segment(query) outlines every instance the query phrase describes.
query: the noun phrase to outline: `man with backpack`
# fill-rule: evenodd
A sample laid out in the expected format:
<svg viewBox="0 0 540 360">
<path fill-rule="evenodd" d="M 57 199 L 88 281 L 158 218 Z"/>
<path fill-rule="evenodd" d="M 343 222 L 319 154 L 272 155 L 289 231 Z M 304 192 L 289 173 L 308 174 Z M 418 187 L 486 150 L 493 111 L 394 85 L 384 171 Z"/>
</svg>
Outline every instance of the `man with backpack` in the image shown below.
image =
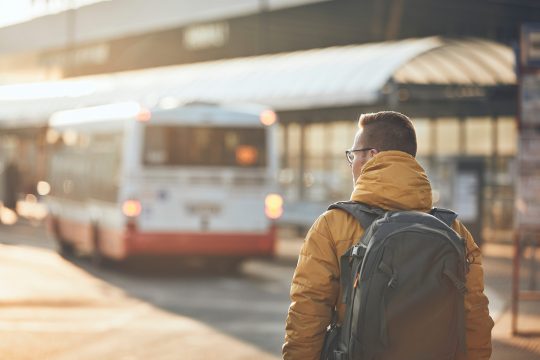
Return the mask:
<svg viewBox="0 0 540 360">
<path fill-rule="evenodd" d="M 337 203 L 317 219 L 307 234 L 292 282 L 283 356 L 284 360 L 390 360 L 489 359 L 491 354 L 491 331 L 493 323 L 488 310 L 488 299 L 484 294 L 483 274 L 481 254 L 471 235 L 452 211 L 432 208 L 432 190 L 426 174 L 415 158 L 417 146 L 415 130 L 409 118 L 397 112 L 385 111 L 361 116 L 352 149 L 346 151 L 346 157 L 352 169 L 354 188 L 350 201 Z"/>
</svg>

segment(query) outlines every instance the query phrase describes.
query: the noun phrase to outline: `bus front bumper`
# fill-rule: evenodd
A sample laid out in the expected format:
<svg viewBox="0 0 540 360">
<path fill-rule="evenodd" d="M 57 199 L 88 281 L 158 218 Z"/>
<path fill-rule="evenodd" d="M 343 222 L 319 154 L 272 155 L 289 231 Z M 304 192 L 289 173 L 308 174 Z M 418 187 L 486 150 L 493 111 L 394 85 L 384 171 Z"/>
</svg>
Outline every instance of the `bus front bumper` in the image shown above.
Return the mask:
<svg viewBox="0 0 540 360">
<path fill-rule="evenodd" d="M 276 230 L 274 226 L 266 233 L 215 233 L 211 232 L 191 233 L 174 233 L 127 231 L 125 234 L 126 256 L 149 255 L 195 256 L 252 257 L 270 257 L 274 255 L 276 238 Z"/>
</svg>

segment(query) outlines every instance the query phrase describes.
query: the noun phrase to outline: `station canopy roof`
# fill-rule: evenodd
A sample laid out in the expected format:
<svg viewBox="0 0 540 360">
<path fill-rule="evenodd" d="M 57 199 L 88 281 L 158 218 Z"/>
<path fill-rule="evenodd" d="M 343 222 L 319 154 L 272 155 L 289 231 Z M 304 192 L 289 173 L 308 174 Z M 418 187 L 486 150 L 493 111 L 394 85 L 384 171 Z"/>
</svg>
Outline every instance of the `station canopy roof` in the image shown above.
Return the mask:
<svg viewBox="0 0 540 360">
<path fill-rule="evenodd" d="M 0 86 L 0 121 L 4 126 L 44 124 L 52 113 L 56 111 L 124 101 L 137 101 L 146 107 L 169 106 L 196 101 L 226 103 L 257 103 L 266 105 L 278 111 L 303 110 L 376 104 L 381 98 L 385 85 L 391 82 L 399 84 L 493 86 L 515 84 L 514 55 L 510 47 L 487 40 L 475 39 L 452 40 L 439 37 L 424 38 L 334 47 L 174 66 L 90 76 L 40 83 L 30 83 Z"/>
</svg>

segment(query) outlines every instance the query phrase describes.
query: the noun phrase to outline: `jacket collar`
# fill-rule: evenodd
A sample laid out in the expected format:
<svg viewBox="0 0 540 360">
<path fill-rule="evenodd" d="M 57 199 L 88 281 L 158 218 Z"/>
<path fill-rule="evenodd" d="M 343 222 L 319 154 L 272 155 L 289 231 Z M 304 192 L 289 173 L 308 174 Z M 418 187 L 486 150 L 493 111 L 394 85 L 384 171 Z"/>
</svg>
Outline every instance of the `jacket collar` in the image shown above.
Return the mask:
<svg viewBox="0 0 540 360">
<path fill-rule="evenodd" d="M 425 171 L 412 155 L 398 151 L 383 151 L 371 158 L 364 166 L 355 186 L 350 199 L 388 210 L 408 210 L 429 211 L 432 206 L 432 189 Z"/>
</svg>

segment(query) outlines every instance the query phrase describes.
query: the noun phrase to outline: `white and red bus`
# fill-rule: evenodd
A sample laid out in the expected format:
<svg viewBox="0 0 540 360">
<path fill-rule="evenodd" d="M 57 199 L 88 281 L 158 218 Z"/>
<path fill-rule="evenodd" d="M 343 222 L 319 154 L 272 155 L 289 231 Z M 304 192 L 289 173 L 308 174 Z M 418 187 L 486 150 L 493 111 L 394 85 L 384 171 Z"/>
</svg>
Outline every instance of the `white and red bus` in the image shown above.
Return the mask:
<svg viewBox="0 0 540 360">
<path fill-rule="evenodd" d="M 164 109 L 145 109 L 133 101 L 58 112 L 50 118 L 46 137 L 50 147 L 50 154 L 48 174 L 51 191 L 46 200 L 49 210 L 49 228 L 58 240 L 61 251 L 91 254 L 95 260 L 105 259 L 121 260 L 138 255 L 220 257 L 237 262 L 249 257 L 268 257 L 274 254 L 276 234 L 274 221 L 282 215 L 283 199 L 277 192 L 278 151 L 276 147 L 277 118 L 273 111 L 257 105 L 229 106 L 199 103 Z"/>
</svg>

